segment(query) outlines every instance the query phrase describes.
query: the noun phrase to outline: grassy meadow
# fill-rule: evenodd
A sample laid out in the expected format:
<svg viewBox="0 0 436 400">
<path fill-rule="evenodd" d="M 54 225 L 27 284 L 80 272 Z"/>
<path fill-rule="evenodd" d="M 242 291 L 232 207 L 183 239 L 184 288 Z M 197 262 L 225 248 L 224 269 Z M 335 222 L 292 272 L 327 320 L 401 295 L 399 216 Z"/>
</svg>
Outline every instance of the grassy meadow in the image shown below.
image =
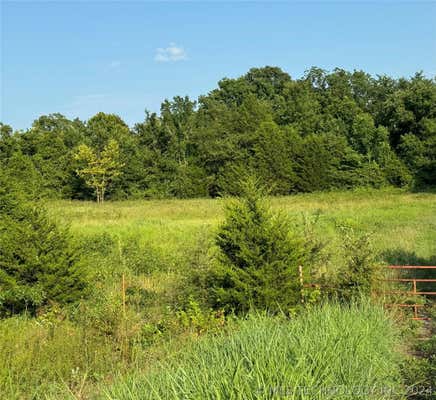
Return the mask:
<svg viewBox="0 0 436 400">
<path fill-rule="evenodd" d="M 411 193 L 400 190 L 358 190 L 346 192 L 324 192 L 317 194 L 304 194 L 288 197 L 272 197 L 271 201 L 273 208 L 282 210 L 299 220 L 305 215 L 319 214 L 319 227 L 323 233 L 334 239 L 333 227 L 338 223 L 349 223 L 363 230 L 374 233 L 379 250 L 394 253 L 387 261 L 395 262 L 395 254 L 404 258 L 432 258 L 436 252 L 436 194 L 428 193 Z M 141 241 L 160 247 L 172 252 L 195 240 L 195 235 L 203 231 L 212 229 L 218 225 L 223 216 L 224 199 L 196 199 L 182 200 L 172 199 L 167 200 L 133 201 L 111 202 L 100 206 L 93 202 L 63 201 L 50 203 L 49 208 L 55 218 L 70 225 L 73 231 L 80 235 L 91 235 L 105 232 L 121 238 L 133 236 L 138 236 Z"/>
<path fill-rule="evenodd" d="M 385 383 L 399 389 L 402 384 L 398 371 L 400 354 L 405 352 L 399 342 L 399 330 L 377 306 L 366 305 L 349 309 L 334 304 L 311 309 L 291 320 L 254 315 L 246 320 L 231 320 L 225 323 L 217 314 L 199 309 L 195 305 L 181 313 L 175 306 L 181 279 L 191 270 L 209 262 L 213 248 L 213 234 L 223 217 L 224 199 L 110 201 L 102 205 L 77 201 L 57 201 L 46 204 L 51 216 L 68 227 L 85 252 L 84 263 L 91 283 L 90 294 L 82 303 L 66 310 L 53 307 L 34 318 L 19 316 L 0 321 L 0 398 L 12 399 L 256 399 L 276 398 L 268 392 L 256 393 L 259 387 L 279 387 L 286 382 L 293 385 L 338 385 L 377 387 Z M 336 227 L 346 224 L 364 232 L 371 232 L 376 249 L 383 263 L 420 264 L 436 263 L 436 193 L 413 193 L 394 189 L 320 193 L 271 198 L 272 208 L 288 213 L 296 222 L 306 218 L 317 220 L 313 230 L 326 241 L 326 250 L 331 256 L 323 267 L 333 272 L 340 262 L 340 240 Z M 302 399 L 350 398 L 319 394 L 315 396 L 301 394 L 289 398 Z M 126 307 L 122 301 L 122 273 L 126 280 Z M 394 399 L 393 395 L 379 394 L 374 399 Z"/>
</svg>

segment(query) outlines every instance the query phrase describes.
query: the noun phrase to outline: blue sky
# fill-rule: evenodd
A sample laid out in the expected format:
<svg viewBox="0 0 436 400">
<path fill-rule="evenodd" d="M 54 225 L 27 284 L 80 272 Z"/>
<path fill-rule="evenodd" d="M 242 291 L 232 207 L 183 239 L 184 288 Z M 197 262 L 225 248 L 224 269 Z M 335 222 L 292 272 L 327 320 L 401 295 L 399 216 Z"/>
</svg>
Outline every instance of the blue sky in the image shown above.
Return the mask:
<svg viewBox="0 0 436 400">
<path fill-rule="evenodd" d="M 118 113 L 129 125 L 143 120 L 145 110 L 158 111 L 162 100 L 178 95 L 188 95 L 194 98 L 213 89 L 222 77 L 238 77 L 250 68 L 268 65 L 279 66 L 298 79 L 309 67 L 361 69 L 373 74 L 387 74 L 395 77 L 412 75 L 420 69 L 428 76 L 436 76 L 436 2 L 398 2 L 390 1 L 368 2 L 195 2 L 117 2 L 111 1 L 2 2 L 1 6 L 1 121 L 10 124 L 16 129 L 27 129 L 38 115 L 59 112 L 69 117 L 88 118 L 99 111 Z"/>
</svg>

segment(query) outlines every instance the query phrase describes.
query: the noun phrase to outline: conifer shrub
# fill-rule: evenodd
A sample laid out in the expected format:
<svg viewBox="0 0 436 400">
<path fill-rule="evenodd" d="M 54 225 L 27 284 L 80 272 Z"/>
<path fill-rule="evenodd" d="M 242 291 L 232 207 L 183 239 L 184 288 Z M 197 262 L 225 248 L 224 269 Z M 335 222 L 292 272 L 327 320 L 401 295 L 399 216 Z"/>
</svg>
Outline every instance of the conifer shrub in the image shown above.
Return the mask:
<svg viewBox="0 0 436 400">
<path fill-rule="evenodd" d="M 239 198 L 230 201 L 226 208 L 226 217 L 224 222 L 220 227 L 216 237 L 216 243 L 218 247 L 217 266 L 209 277 L 209 282 L 213 306 L 238 313 L 245 312 L 252 308 L 287 311 L 301 301 L 301 288 L 299 278 L 299 266 L 304 265 L 310 251 L 302 236 L 295 233 L 291 228 L 291 221 L 284 213 L 273 213 L 267 203 L 264 195 L 265 191 L 260 188 L 258 182 L 251 178 L 243 184 L 243 195 Z"/>
<path fill-rule="evenodd" d="M 19 193 L 3 184 L 0 193 L 0 315 L 6 316 L 27 311 L 32 314 L 36 313 L 37 308 L 51 302 L 56 302 L 62 304 L 74 301 L 81 297 L 86 286 L 79 252 L 75 247 L 67 230 L 56 225 L 47 215 L 43 208 L 34 206 L 20 197 Z"/>
</svg>

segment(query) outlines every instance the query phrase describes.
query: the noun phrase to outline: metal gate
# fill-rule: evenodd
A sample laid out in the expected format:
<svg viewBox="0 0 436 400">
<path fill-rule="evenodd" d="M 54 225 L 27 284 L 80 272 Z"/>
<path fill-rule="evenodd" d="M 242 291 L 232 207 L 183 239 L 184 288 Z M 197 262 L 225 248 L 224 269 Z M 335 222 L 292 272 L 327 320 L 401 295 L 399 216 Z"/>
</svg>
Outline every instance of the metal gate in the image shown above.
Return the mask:
<svg viewBox="0 0 436 400">
<path fill-rule="evenodd" d="M 382 292 L 386 295 L 396 295 L 419 296 L 436 296 L 436 291 L 430 290 L 426 290 L 422 291 L 418 290 L 419 283 L 432 283 L 435 288 L 436 279 L 430 278 L 421 278 L 414 276 L 416 277 L 391 277 L 383 279 L 386 282 L 411 283 L 411 290 L 393 290 Z M 422 316 L 417 310 L 424 308 L 425 304 L 417 304 L 414 302 L 413 304 L 405 303 L 397 303 L 385 304 L 385 307 L 390 307 L 411 308 L 413 311 L 413 320 L 429 320 L 430 318 Z M 388 270 L 400 272 L 401 271 L 408 271 L 429 270 L 436 270 L 436 266 L 406 266 L 392 265 L 386 267 Z"/>
</svg>

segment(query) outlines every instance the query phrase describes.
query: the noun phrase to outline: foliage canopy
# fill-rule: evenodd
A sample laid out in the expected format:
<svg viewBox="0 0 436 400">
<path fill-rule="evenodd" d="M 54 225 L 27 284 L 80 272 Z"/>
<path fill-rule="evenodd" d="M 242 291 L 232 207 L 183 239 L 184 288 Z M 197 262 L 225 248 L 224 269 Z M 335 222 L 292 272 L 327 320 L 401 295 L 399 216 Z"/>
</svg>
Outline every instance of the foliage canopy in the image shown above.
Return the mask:
<svg viewBox="0 0 436 400">
<path fill-rule="evenodd" d="M 25 165 L 23 170 L 33 176 L 39 197 L 90 199 L 93 194 L 89 180 L 90 174 L 76 172 L 80 167 L 74 159 L 78 146 L 87 146 L 95 152 L 97 159 L 112 140 L 119 144 L 118 171 L 124 179 L 114 179 L 104 194 L 110 199 L 156 197 L 205 197 L 234 192 L 234 170 L 256 171 L 264 184 L 272 188 L 271 194 L 277 195 L 364 186 L 379 187 L 384 185 L 427 187 L 436 185 L 436 80 L 418 73 L 410 78 L 394 79 L 385 75 L 374 77 L 362 71 L 347 71 L 337 68 L 330 72 L 313 66 L 300 79 L 294 79 L 278 67 L 267 66 L 262 68 L 252 68 L 243 76 L 233 79 L 225 78 L 218 82 L 218 87 L 195 101 L 187 97 L 177 96 L 162 103 L 160 113 L 146 112 L 144 120 L 130 128 L 119 116 L 100 112 L 87 121 L 70 120 L 59 114 L 42 115 L 25 132 L 15 132 L 8 125 L 0 124 L 0 165 L 12 175 L 20 173 L 20 165 Z"/>
</svg>

